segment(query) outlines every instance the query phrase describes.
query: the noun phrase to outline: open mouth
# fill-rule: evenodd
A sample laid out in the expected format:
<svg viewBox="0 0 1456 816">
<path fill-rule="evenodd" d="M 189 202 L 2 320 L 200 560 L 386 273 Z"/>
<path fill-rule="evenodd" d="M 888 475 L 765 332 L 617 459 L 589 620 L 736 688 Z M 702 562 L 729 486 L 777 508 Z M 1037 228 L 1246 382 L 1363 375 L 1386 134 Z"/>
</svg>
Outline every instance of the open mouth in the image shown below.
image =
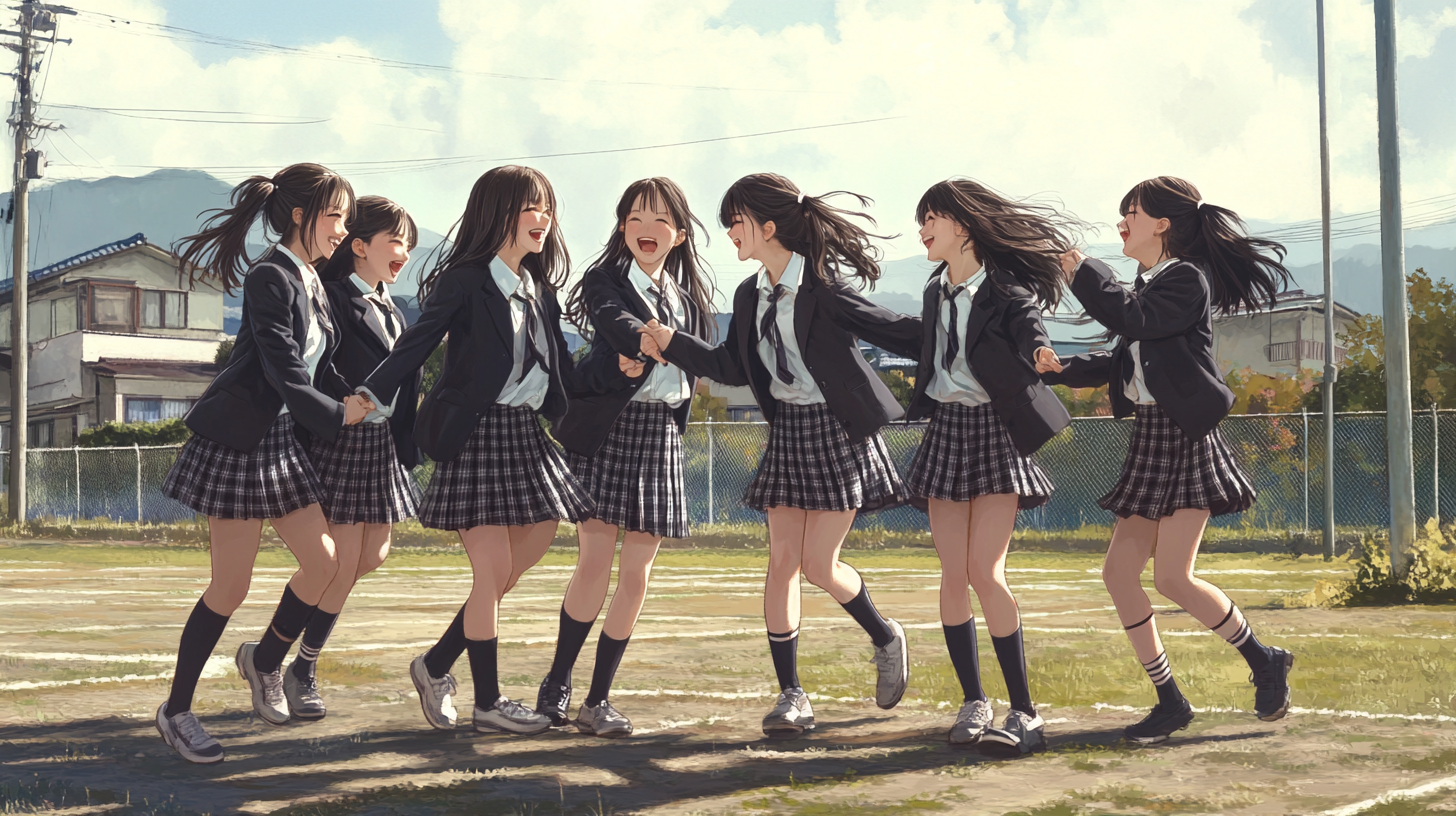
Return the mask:
<svg viewBox="0 0 1456 816">
<path fill-rule="evenodd" d="M 732 239 L 733 243 L 736 248 L 741 248 L 741 241 L 737 239 Z"/>
<path fill-rule="evenodd" d="M 639 249 L 645 254 L 651 255 L 657 251 L 658 243 L 655 239 L 647 238 L 639 238 L 637 242 Z"/>
<path fill-rule="evenodd" d="M 531 229 L 528 234 L 532 240 L 538 242 L 543 241 L 546 233 L 546 229 Z"/>
<path fill-rule="evenodd" d="M 922 240 L 923 245 L 927 248 L 930 248 L 934 241 L 934 237 L 929 237 Z"/>
<path fill-rule="evenodd" d="M 1127 241 L 1130 235 L 1130 231 L 1124 230 L 1119 232 L 1120 238 L 1125 242 Z"/>
<path fill-rule="evenodd" d="M 404 261 L 395 261 L 390 263 L 389 268 L 391 273 L 397 275 L 401 270 L 404 265 Z"/>
</svg>

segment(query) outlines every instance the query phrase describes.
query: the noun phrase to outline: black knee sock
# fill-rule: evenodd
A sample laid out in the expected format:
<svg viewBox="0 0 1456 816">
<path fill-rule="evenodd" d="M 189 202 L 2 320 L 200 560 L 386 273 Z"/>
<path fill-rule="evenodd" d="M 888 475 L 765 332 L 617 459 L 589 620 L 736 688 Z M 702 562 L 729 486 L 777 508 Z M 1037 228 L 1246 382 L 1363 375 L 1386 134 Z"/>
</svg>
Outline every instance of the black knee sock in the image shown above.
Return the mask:
<svg viewBox="0 0 1456 816">
<path fill-rule="evenodd" d="M 466 641 L 464 633 L 464 606 L 462 606 L 439 640 L 424 656 L 424 665 L 429 675 L 434 678 L 441 678 L 448 674 L 455 663 L 466 648 Z"/>
<path fill-rule="evenodd" d="M 578 621 L 571 617 L 564 607 L 560 610 L 558 636 L 554 659 L 547 676 L 555 683 L 567 686 L 571 684 L 573 667 L 591 631 L 594 621 Z"/>
<path fill-rule="evenodd" d="M 1150 679 L 1154 683 L 1158 698 L 1158 706 L 1179 706 L 1185 703 L 1185 699 L 1174 678 L 1165 652 L 1158 655 L 1152 662 L 1142 664 Z"/>
<path fill-rule="evenodd" d="M 796 629 L 788 633 L 781 634 L 768 632 L 769 645 L 772 659 L 781 691 L 801 685 L 797 675 L 797 648 L 799 631 Z"/>
<path fill-rule="evenodd" d="M 309 605 L 300 600 L 290 586 L 286 586 L 269 627 L 261 639 L 254 653 L 254 665 L 257 670 L 265 673 L 278 671 L 292 644 L 300 635 L 310 617 L 316 609 L 316 605 Z"/>
<path fill-rule="evenodd" d="M 1251 670 L 1257 671 L 1266 667 L 1271 658 L 1269 648 L 1261 644 L 1253 632 L 1246 618 L 1244 618 L 1238 630 L 1226 640 L 1238 650 L 1245 659 Z M 1224 622 L 1212 628 L 1216 631 L 1223 626 L 1234 613 L 1237 607 L 1231 606 Z"/>
<path fill-rule="evenodd" d="M 943 632 L 953 666 L 963 690 L 964 702 L 986 698 L 980 681 L 975 624 L 975 617 L 962 624 L 956 625 L 943 625 Z"/>
<path fill-rule="evenodd" d="M 884 617 L 881 616 L 870 598 L 866 584 L 862 581 L 862 587 L 858 594 L 848 602 L 841 605 L 862 627 L 868 633 L 875 647 L 882 647 L 890 643 L 894 638 L 894 634 Z"/>
<path fill-rule="evenodd" d="M 465 640 L 472 675 L 475 695 L 474 705 L 482 709 L 491 709 L 501 696 L 498 680 L 498 655 L 497 651 L 498 639 L 494 638 L 487 640 Z"/>
<path fill-rule="evenodd" d="M 991 640 L 1007 686 L 1012 709 L 1036 717 L 1036 710 L 1031 699 L 1025 659 L 1022 631 L 1019 626 L 1013 634 L 1003 637 L 992 636 Z"/>
<path fill-rule="evenodd" d="M 630 637 L 618 640 L 603 633 L 599 636 L 591 684 L 585 703 L 589 708 L 598 705 L 607 698 L 614 678 Z"/>
<path fill-rule="evenodd" d="M 300 680 L 314 676 L 317 660 L 322 649 L 326 644 L 336 623 L 340 613 L 330 613 L 317 608 L 310 617 L 299 643 L 298 653 L 291 669 Z"/>
<path fill-rule="evenodd" d="M 229 616 L 221 615 L 211 610 L 200 598 L 186 622 L 180 640 L 176 668 L 167 704 L 166 715 L 172 716 L 189 711 L 197 683 L 209 657 L 220 639 L 229 620 Z"/>
</svg>

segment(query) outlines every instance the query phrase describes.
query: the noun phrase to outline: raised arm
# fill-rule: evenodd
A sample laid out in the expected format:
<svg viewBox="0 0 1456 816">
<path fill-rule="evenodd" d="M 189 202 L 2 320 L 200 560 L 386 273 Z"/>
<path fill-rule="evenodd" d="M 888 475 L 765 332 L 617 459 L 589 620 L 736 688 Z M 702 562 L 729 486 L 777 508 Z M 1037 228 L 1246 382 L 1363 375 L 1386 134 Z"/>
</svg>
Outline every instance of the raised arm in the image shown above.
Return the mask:
<svg viewBox="0 0 1456 816">
<path fill-rule="evenodd" d="M 582 297 L 593 329 L 619 354 L 641 360 L 641 329 L 644 323 L 630 311 L 620 289 L 612 285 L 605 272 L 588 271 L 582 285 Z"/>
<path fill-rule="evenodd" d="M 546 321 L 556 334 L 555 341 L 558 356 L 554 363 L 562 374 L 563 384 L 570 395 L 577 396 L 604 393 L 625 388 L 630 385 L 630 381 L 619 365 L 620 356 L 610 344 L 605 348 L 596 345 L 579 361 L 574 360 L 567 348 L 561 326 L 561 314 L 559 302 L 553 293 L 543 297 Z M 633 348 L 631 354 L 638 350 Z"/>
<path fill-rule="evenodd" d="M 244 277 L 244 296 L 247 300 L 250 325 L 257 344 L 264 375 L 270 384 L 282 397 L 289 410 L 311 432 L 332 442 L 345 422 L 345 407 L 343 403 L 316 389 L 303 358 L 300 338 L 294 338 L 292 305 L 294 289 L 286 271 L 274 264 L 261 264 Z"/>
<path fill-rule="evenodd" d="M 396 341 L 391 352 L 362 383 L 358 391 L 366 395 L 380 408 L 393 402 L 401 383 L 421 368 L 449 331 L 451 321 L 465 299 L 455 277 L 447 271 L 440 275 L 434 289 L 424 301 L 419 319 L 405 330 Z"/>
<path fill-rule="evenodd" d="M 1112 372 L 1111 365 L 1112 352 L 1105 350 L 1099 350 L 1067 358 L 1061 358 L 1062 372 L 1048 371 L 1041 374 L 1042 381 L 1050 385 L 1060 384 L 1075 388 L 1099 387 L 1110 382 Z"/>
<path fill-rule="evenodd" d="M 903 357 L 916 360 L 920 358 L 923 333 L 922 317 L 900 314 L 873 303 L 852 285 L 840 280 L 828 285 L 827 296 L 822 302 L 828 303 L 831 319 L 841 328 L 860 338 Z"/>
<path fill-rule="evenodd" d="M 657 325 L 655 320 L 645 331 L 656 338 L 663 358 L 694 376 L 706 378 L 725 385 L 741 386 L 750 384 L 746 366 L 738 355 L 737 321 L 729 321 L 728 335 L 724 342 L 715 347 L 688 332 L 677 332 Z"/>
<path fill-rule="evenodd" d="M 1156 339 L 1181 334 L 1203 317 L 1209 297 L 1207 282 L 1195 266 L 1185 263 L 1176 263 L 1161 273 L 1139 294 L 1116 280 L 1111 268 L 1095 258 L 1084 258 L 1076 269 L 1070 286 L 1087 314 L 1114 333 L 1134 341 Z"/>
<path fill-rule="evenodd" d="M 1027 362 L 1035 364 L 1037 351 L 1042 348 L 1052 348 L 1052 343 L 1045 329 L 1041 307 L 1031 290 L 1008 276 L 1001 276 L 998 281 L 998 291 L 1007 304 L 1004 317 L 1005 325 L 1013 338 L 1018 350 Z"/>
</svg>

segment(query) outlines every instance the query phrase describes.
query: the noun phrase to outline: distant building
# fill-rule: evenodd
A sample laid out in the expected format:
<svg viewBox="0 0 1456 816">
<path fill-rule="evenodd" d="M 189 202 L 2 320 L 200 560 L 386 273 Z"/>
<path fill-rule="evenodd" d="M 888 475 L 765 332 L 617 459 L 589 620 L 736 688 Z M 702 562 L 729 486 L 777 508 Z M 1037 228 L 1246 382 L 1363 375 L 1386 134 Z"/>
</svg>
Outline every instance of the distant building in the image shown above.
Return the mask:
<svg viewBox="0 0 1456 816">
<path fill-rule="evenodd" d="M 1271 309 L 1252 313 L 1244 312 L 1214 319 L 1214 354 L 1224 372 L 1240 371 L 1247 368 L 1258 374 L 1294 376 L 1304 369 L 1323 370 L 1325 349 L 1325 311 L 1323 295 L 1293 290 L 1279 295 Z M 1336 302 L 1334 319 L 1337 344 L 1333 350 L 1335 365 L 1343 365 L 1347 349 L 1338 343 L 1339 336 L 1348 331 L 1361 314 Z"/>
<path fill-rule="evenodd" d="M 109 421 L 149 421 L 182 416 L 218 372 L 213 360 L 223 334 L 223 292 L 205 283 L 194 289 L 178 270 L 178 257 L 137 234 L 30 272 L 29 294 L 29 444 L 33 447 L 71 446 L 84 429 Z M 13 281 L 0 281 L 0 346 L 6 371 L 10 368 Z M 0 421 L 5 423 L 0 448 L 8 449 L 12 382 L 8 376 L 0 380 Z"/>
</svg>

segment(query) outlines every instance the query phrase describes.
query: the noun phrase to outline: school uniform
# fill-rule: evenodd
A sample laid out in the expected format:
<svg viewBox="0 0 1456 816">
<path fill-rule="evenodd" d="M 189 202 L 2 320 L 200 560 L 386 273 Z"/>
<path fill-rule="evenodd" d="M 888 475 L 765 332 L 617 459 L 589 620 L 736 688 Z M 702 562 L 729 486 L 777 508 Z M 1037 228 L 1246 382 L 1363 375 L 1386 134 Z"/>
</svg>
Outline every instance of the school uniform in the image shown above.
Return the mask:
<svg viewBox="0 0 1456 816">
<path fill-rule="evenodd" d="M 306 436 L 335 441 L 344 425 L 344 406 L 330 394 L 339 390 L 328 363 L 338 343 L 321 283 L 311 266 L 280 245 L 270 250 L 245 274 L 241 326 L 227 365 L 183 418 L 192 433 L 162 485 L 164 494 L 206 516 L 227 519 L 275 519 L 321 501 L 326 493 L 305 450 Z"/>
<path fill-rule="evenodd" d="M 682 432 L 686 427 L 697 377 L 674 365 L 663 365 L 648 359 L 642 377 L 626 380 L 626 386 L 603 393 L 581 394 L 572 399 L 564 419 L 553 427 L 553 435 L 569 453 L 570 468 L 596 501 L 595 518 L 623 529 L 676 539 L 689 535 L 688 510 L 684 476 Z M 650 320 L 696 335 L 708 320 L 664 269 L 655 282 L 632 260 L 612 267 L 598 266 L 588 270 L 582 284 L 582 297 L 594 330 L 591 354 L 607 366 L 621 356 L 640 357 L 641 327 Z"/>
<path fill-rule="evenodd" d="M 591 517 L 594 502 L 570 471 L 559 447 L 545 434 L 536 414 L 554 423 L 566 415 L 568 391 L 601 390 L 626 378 L 618 370 L 595 366 L 574 367 L 560 328 L 561 311 L 554 291 L 541 291 L 528 273 L 518 277 L 496 257 L 485 263 L 442 270 L 417 322 L 403 332 L 389 355 L 360 387 L 383 412 L 396 400 L 402 382 L 413 376 L 448 333 L 442 375 L 420 406 L 413 431 L 419 448 L 437 463 L 420 508 L 420 522 L 427 527 L 458 530 L 485 525 L 527 525 L 551 519 L 580 521 Z"/>
<path fill-rule="evenodd" d="M 1184 508 L 1207 509 L 1215 516 L 1244 511 L 1255 501 L 1255 490 L 1216 426 L 1235 401 L 1213 357 L 1212 300 L 1207 274 L 1194 262 L 1170 258 L 1141 273 L 1132 291 L 1117 281 L 1110 266 L 1089 257 L 1077 268 L 1071 288 L 1088 314 L 1119 337 L 1112 351 L 1096 351 L 1064 361 L 1064 372 L 1043 374 L 1044 381 L 1076 387 L 1094 387 L 1110 383 L 1110 399 L 1115 417 L 1136 416 L 1131 443 L 1118 483 L 1098 504 L 1124 518 L 1136 515 L 1155 520 Z"/>
<path fill-rule="evenodd" d="M 760 510 L 780 506 L 812 510 L 875 510 L 903 503 L 907 493 L 878 430 L 903 414 L 903 409 L 865 361 L 857 346 L 857 335 L 904 355 L 918 349 L 920 332 L 916 320 L 878 307 L 843 280 L 825 284 L 796 253 L 776 286 L 770 283 L 765 269 L 744 281 L 736 290 L 727 341 L 715 347 L 682 331 L 675 335 L 663 357 L 686 370 L 728 385 L 749 385 L 770 428 L 769 441 L 758 470 L 743 498 L 745 505 Z"/>
<path fill-rule="evenodd" d="M 322 504 L 326 519 L 335 524 L 391 524 L 416 516 L 421 493 L 410 471 L 421 460 L 412 436 L 421 371 L 403 382 L 388 413 L 374 412 L 358 424 L 345 427 L 335 442 L 316 439 L 309 451 L 326 492 Z M 340 339 L 339 347 L 330 361 L 342 390 L 334 395 L 341 400 L 348 396 L 388 355 L 406 325 L 403 314 L 391 300 L 386 283 L 372 287 L 356 275 L 324 284 Z"/>
<path fill-rule="evenodd" d="M 951 284 L 948 268 L 932 278 L 924 290 L 921 320 L 923 331 L 913 394 L 907 416 L 911 421 L 930 415 L 930 422 L 906 478 L 914 498 L 966 502 L 980 496 L 1017 493 L 1021 509 L 1045 504 L 1054 488 L 1047 474 L 1031 459 L 1031 454 L 1071 422 L 1060 400 L 1042 382 L 1032 363 L 1036 349 L 1052 346 L 1042 324 L 1040 308 L 1032 292 L 1006 273 L 985 266 L 959 285 Z"/>
</svg>

